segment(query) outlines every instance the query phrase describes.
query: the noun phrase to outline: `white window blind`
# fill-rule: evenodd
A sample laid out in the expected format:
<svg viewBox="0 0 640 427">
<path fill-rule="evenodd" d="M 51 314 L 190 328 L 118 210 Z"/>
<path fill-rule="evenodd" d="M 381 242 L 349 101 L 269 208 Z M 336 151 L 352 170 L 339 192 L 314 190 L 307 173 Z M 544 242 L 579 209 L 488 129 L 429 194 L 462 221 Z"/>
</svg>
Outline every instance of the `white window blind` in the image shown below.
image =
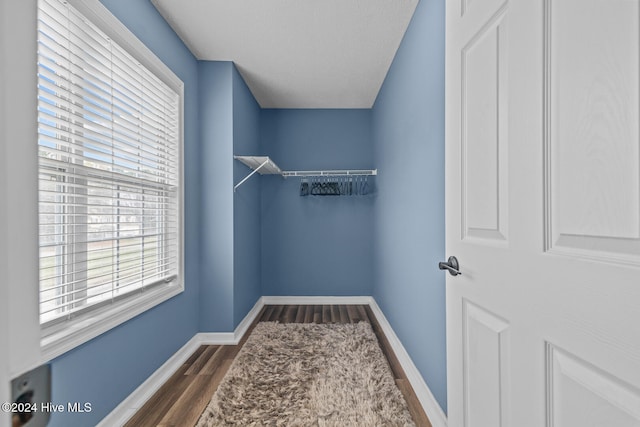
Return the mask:
<svg viewBox="0 0 640 427">
<path fill-rule="evenodd" d="M 170 285 L 179 276 L 180 262 L 179 192 L 180 186 L 180 95 L 152 73 L 66 2 L 57 0 L 38 0 L 38 149 L 39 153 L 40 321 L 43 327 L 69 320 L 81 313 L 130 297 L 134 298 L 152 286 Z"/>
</svg>

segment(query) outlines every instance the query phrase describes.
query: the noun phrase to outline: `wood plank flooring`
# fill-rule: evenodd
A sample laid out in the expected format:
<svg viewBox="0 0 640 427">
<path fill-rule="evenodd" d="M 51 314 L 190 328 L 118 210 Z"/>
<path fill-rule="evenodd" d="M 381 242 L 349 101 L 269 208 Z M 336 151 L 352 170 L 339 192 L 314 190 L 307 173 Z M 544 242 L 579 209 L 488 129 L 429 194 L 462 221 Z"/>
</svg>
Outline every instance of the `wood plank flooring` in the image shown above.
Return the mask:
<svg viewBox="0 0 640 427">
<path fill-rule="evenodd" d="M 173 375 L 127 423 L 126 427 L 148 427 L 152 426 L 173 427 L 194 426 L 234 359 L 258 321 L 278 321 L 282 323 L 354 323 L 365 321 L 370 323 L 380 343 L 381 348 L 389 363 L 397 385 L 406 400 L 411 414 L 417 426 L 424 427 L 432 427 L 415 394 L 401 366 L 371 309 L 364 305 L 266 305 L 263 309 L 238 345 L 204 345 L 197 349 Z"/>
</svg>

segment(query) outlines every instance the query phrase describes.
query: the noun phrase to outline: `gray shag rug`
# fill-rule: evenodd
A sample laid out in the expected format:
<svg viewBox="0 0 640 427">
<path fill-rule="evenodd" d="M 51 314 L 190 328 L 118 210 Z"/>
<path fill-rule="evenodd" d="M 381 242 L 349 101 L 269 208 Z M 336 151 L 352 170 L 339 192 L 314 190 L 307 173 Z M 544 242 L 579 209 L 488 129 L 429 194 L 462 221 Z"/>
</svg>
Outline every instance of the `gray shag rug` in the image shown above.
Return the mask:
<svg viewBox="0 0 640 427">
<path fill-rule="evenodd" d="M 415 426 L 404 399 L 395 383 L 393 375 L 369 323 L 345 324 L 312 324 L 259 322 L 234 361 L 198 422 L 196 427 L 225 426 L 317 426 L 321 427 L 374 426 Z"/>
</svg>

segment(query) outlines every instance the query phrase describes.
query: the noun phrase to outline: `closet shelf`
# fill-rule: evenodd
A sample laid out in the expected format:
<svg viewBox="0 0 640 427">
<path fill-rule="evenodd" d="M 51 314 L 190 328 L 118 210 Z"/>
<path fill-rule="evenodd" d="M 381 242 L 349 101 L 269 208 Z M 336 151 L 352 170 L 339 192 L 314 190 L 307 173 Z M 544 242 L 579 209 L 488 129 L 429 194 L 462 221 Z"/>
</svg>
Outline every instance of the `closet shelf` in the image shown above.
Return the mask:
<svg viewBox="0 0 640 427">
<path fill-rule="evenodd" d="M 377 175 L 377 169 L 359 170 L 324 170 L 302 171 L 283 171 L 267 156 L 234 156 L 234 159 L 238 160 L 250 168 L 252 172 L 234 186 L 234 191 L 256 173 L 263 175 L 280 175 L 285 178 L 290 177 L 318 177 L 327 176 L 331 177 L 342 176 L 370 176 Z"/>
<path fill-rule="evenodd" d="M 251 169 L 253 170 L 250 174 L 234 186 L 234 191 L 257 172 L 263 175 L 282 175 L 283 171 L 267 156 L 234 156 L 235 159 L 240 161 Z"/>
</svg>

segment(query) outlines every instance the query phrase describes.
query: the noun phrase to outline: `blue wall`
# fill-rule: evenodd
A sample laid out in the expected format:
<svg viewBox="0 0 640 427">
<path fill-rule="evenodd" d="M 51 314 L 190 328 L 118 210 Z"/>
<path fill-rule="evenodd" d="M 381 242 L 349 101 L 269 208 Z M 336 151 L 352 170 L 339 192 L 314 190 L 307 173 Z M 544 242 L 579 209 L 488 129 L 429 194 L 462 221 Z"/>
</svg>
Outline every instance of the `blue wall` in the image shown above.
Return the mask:
<svg viewBox="0 0 640 427">
<path fill-rule="evenodd" d="M 206 332 L 228 332 L 233 330 L 247 314 L 260 296 L 260 181 L 257 177 L 246 182 L 234 193 L 233 188 L 250 170 L 233 159 L 233 155 L 254 155 L 259 152 L 260 118 L 260 108 L 233 63 L 226 61 L 201 61 L 198 66 L 199 76 L 199 115 L 202 139 L 201 163 L 202 173 L 201 198 L 202 202 L 201 253 L 201 290 L 198 310 L 200 330 Z"/>
<path fill-rule="evenodd" d="M 285 179 L 275 176 L 263 176 L 262 182 L 262 295 L 371 295 L 373 279 L 373 208 L 376 195 L 344 197 L 299 196 L 300 178 Z M 369 169 L 374 166 L 372 145 L 371 110 L 262 110 L 262 149 L 284 170 L 355 169 Z"/>
<path fill-rule="evenodd" d="M 442 408 L 446 410 L 445 276 L 437 267 L 438 261 L 445 259 L 444 172 L 444 46 L 445 0 L 421 0 L 417 8 L 374 106 L 373 113 L 375 144 L 375 161 L 380 171 L 375 223 L 376 236 L 374 296 Z"/>
<path fill-rule="evenodd" d="M 201 185 L 202 223 L 200 238 L 201 260 L 201 284 L 199 305 L 196 305 L 200 320 L 199 325 L 201 331 L 210 332 L 233 331 L 233 286 L 234 276 L 233 265 L 234 245 L 233 210 L 234 206 L 233 179 L 233 77 L 234 65 L 229 62 L 200 62 L 198 66 L 200 95 L 198 116 L 200 121 L 202 144 L 201 155 L 202 181 Z"/>
<path fill-rule="evenodd" d="M 233 317 L 234 327 L 238 325 L 261 296 L 261 228 L 260 217 L 261 195 L 261 180 L 253 176 L 234 192 L 234 222 L 233 226 L 234 236 L 233 246 L 234 258 L 233 262 L 234 270 L 234 312 Z M 235 155 L 255 155 L 261 152 L 260 147 L 260 119 L 261 109 L 234 65 L 233 70 L 233 150 Z M 233 162 L 234 184 L 239 182 L 251 171 L 237 160 Z"/>
<path fill-rule="evenodd" d="M 57 403 L 72 402 L 92 402 L 93 412 L 82 414 L 57 413 L 52 416 L 50 426 L 86 426 L 95 425 L 195 334 L 198 330 L 197 308 L 198 300 L 199 268 L 200 197 L 199 130 L 197 116 L 197 65 L 196 60 L 155 9 L 148 1 L 103 0 L 104 4 L 166 64 L 178 75 L 185 84 L 185 218 L 185 292 L 52 361 L 52 400 Z"/>
<path fill-rule="evenodd" d="M 444 0 L 421 0 L 373 109 L 369 110 L 260 110 L 232 62 L 197 62 L 148 0 L 102 0 L 105 5 L 169 66 L 185 83 L 185 199 L 186 292 L 52 361 L 54 402 L 91 401 L 94 409 L 90 414 L 54 414 L 51 426 L 95 425 L 198 331 L 233 331 L 260 295 L 374 295 L 442 407 L 446 410 L 446 378 L 444 274 L 437 270 L 437 264 L 444 256 Z M 358 197 L 299 197 L 299 180 L 266 176 L 249 180 L 234 194 L 232 186 L 250 171 L 232 158 L 233 154 L 268 154 L 285 170 L 315 169 L 379 168 L 374 195 Z"/>
</svg>

